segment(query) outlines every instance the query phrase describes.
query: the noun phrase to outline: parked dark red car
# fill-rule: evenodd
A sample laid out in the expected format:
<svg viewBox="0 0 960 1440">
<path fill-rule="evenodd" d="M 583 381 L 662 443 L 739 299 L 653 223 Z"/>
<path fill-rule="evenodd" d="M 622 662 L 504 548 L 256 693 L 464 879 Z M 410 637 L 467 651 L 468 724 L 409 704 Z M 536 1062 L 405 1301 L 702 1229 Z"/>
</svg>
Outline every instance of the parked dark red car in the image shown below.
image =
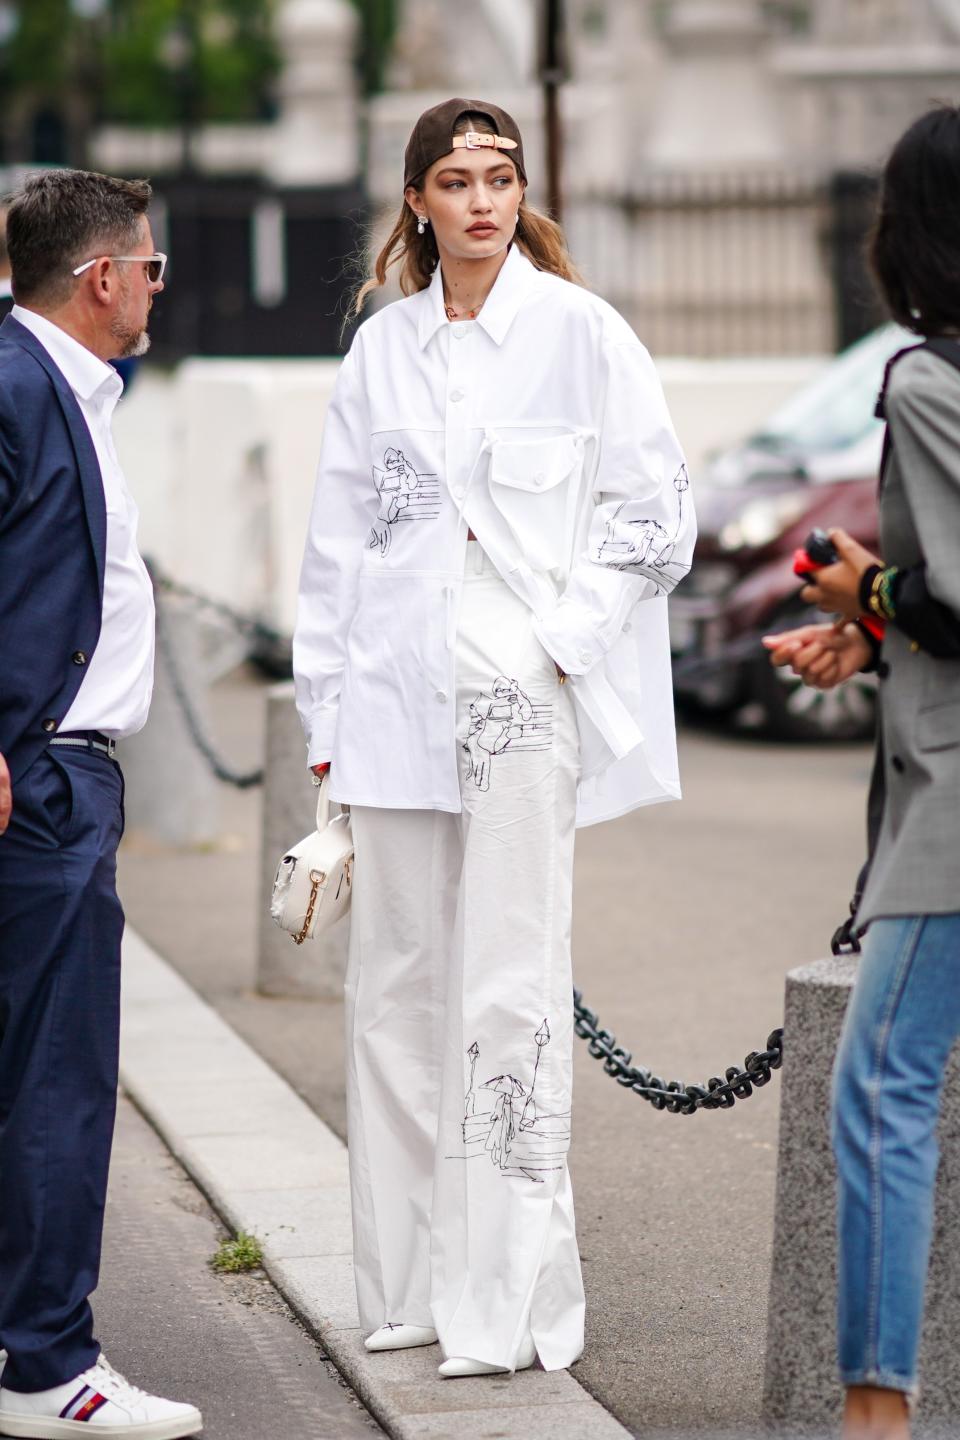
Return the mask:
<svg viewBox="0 0 960 1440">
<path fill-rule="evenodd" d="M 700 532 L 691 573 L 670 599 L 675 695 L 703 709 L 738 714 L 780 737 L 802 739 L 853 738 L 873 733 L 875 692 L 872 676 L 858 677 L 832 692 L 819 692 L 800 685 L 790 671 L 774 671 L 758 641 L 763 634 L 818 618 L 799 598 L 800 585 L 792 569 L 793 553 L 814 527 L 842 526 L 870 548 L 877 549 L 877 481 L 883 430 L 873 413 L 888 358 L 915 338 L 894 326 L 885 326 L 849 348 L 744 443 L 716 458 L 695 489 Z"/>
</svg>

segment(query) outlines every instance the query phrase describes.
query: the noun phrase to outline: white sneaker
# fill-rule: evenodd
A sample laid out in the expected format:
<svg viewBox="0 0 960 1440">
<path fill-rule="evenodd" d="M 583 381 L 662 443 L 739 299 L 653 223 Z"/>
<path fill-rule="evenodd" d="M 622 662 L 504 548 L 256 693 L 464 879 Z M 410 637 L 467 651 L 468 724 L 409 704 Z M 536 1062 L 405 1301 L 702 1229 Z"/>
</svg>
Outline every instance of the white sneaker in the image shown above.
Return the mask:
<svg viewBox="0 0 960 1440">
<path fill-rule="evenodd" d="M 101 1355 L 96 1364 L 68 1383 L 42 1392 L 22 1393 L 0 1387 L 0 1435 L 28 1440 L 55 1440 L 69 1436 L 107 1436 L 114 1440 L 176 1440 L 197 1434 L 202 1429 L 202 1416 L 195 1407 L 152 1396 L 132 1385 L 116 1372 Z"/>
</svg>

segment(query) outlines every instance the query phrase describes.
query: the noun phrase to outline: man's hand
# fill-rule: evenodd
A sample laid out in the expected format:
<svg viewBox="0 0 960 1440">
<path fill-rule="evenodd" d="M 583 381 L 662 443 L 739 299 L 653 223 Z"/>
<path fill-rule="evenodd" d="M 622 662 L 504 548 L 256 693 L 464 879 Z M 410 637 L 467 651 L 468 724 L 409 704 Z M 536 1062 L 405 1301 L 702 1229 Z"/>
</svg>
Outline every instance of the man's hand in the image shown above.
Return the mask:
<svg viewBox="0 0 960 1440">
<path fill-rule="evenodd" d="M 872 656 L 872 647 L 857 626 L 847 623 L 840 627 L 830 624 L 810 625 L 764 637 L 762 643 L 770 652 L 771 663 L 777 666 L 790 665 L 793 670 L 807 685 L 824 690 L 833 688 L 862 669 Z"/>
<path fill-rule="evenodd" d="M 855 619 L 861 612 L 859 597 L 860 582 L 866 570 L 883 562 L 841 529 L 829 530 L 829 536 L 841 557 L 835 564 L 818 569 L 801 593 L 802 599 L 828 613 L 840 613 L 848 619 Z"/>
<path fill-rule="evenodd" d="M 6 830 L 12 811 L 12 792 L 9 771 L 4 757 L 0 754 L 0 835 Z"/>
</svg>

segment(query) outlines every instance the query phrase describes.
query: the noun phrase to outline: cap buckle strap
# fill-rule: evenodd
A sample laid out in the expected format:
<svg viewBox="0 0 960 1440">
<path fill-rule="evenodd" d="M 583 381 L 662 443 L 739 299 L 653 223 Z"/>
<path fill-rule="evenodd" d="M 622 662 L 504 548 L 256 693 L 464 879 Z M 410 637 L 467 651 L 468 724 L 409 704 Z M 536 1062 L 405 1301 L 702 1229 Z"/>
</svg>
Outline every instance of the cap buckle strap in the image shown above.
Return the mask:
<svg viewBox="0 0 960 1440">
<path fill-rule="evenodd" d="M 513 149 L 517 148 L 517 142 L 507 137 L 472 131 L 467 131 L 462 135 L 458 135 L 453 138 L 453 148 L 477 149 L 484 148 Z"/>
</svg>

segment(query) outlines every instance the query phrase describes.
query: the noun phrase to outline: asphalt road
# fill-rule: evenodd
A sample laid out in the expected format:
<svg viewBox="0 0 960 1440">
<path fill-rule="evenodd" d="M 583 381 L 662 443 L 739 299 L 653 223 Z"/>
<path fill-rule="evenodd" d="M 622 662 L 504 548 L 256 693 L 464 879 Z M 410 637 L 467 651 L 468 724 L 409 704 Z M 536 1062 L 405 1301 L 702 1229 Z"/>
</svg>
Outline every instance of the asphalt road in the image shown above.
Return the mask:
<svg viewBox="0 0 960 1440">
<path fill-rule="evenodd" d="M 344 1384 L 335 1368 L 287 1308 L 263 1273 L 216 1275 L 207 1264 L 224 1233 L 205 1201 L 129 1101 L 120 1100 L 106 1218 L 101 1282 L 94 1300 L 98 1336 L 109 1361 L 133 1383 L 168 1398 L 194 1403 L 204 1416 L 203 1440 L 373 1440 L 384 1433 Z"/>
<path fill-rule="evenodd" d="M 782 1018 L 783 975 L 793 966 L 821 956 L 846 907 L 863 850 L 863 810 L 870 754 L 865 746 L 795 747 L 686 727 L 680 736 L 685 802 L 648 809 L 578 835 L 574 967 L 587 1001 L 639 1061 L 668 1078 L 702 1081 L 759 1048 Z M 729 1111 L 686 1117 L 664 1115 L 616 1086 L 582 1048 L 578 1050 L 572 1164 L 589 1308 L 587 1350 L 576 1377 L 643 1440 L 757 1436 L 775 1181 L 778 1082 Z M 297 1089 L 340 1134 L 344 1133 L 340 1004 L 262 999 L 254 995 L 259 797 L 231 792 L 224 796 L 225 833 L 221 847 L 202 855 L 163 851 L 134 835 L 121 853 L 121 888 L 131 921 Z M 262 696 L 249 680 L 237 677 L 218 687 L 216 714 L 220 742 L 234 754 L 257 754 Z M 219 891 L 229 902 L 215 914 L 208 901 Z"/>
</svg>

